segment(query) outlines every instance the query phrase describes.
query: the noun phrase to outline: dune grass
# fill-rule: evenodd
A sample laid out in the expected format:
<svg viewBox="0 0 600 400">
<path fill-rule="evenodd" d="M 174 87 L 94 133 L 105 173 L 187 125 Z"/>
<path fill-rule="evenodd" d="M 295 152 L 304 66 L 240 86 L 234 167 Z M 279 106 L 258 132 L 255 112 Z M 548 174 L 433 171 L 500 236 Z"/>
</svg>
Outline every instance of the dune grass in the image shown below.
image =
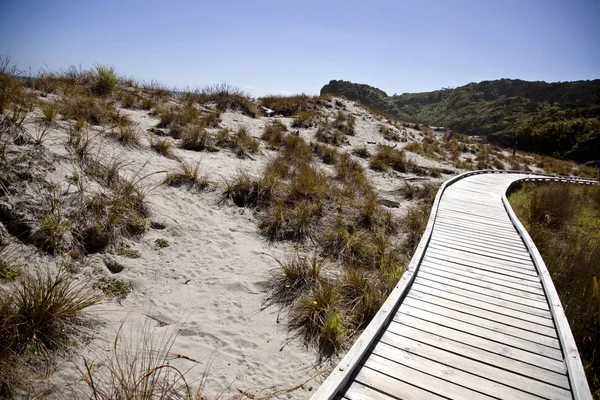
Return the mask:
<svg viewBox="0 0 600 400">
<path fill-rule="evenodd" d="M 101 294 L 87 286 L 74 282 L 71 275 L 63 269 L 53 272 L 41 268 L 33 272 L 22 273 L 18 280 L 8 285 L 0 287 L 0 396 L 10 396 L 20 389 L 27 389 L 31 372 L 26 366 L 36 362 L 51 363 L 51 352 L 65 348 L 70 344 L 70 338 L 81 329 L 86 315 L 86 309 L 100 302 L 102 298 Z M 33 360 L 31 354 L 35 354 Z"/>
<path fill-rule="evenodd" d="M 600 346 L 600 293 L 598 281 L 600 274 L 600 186 L 578 186 L 557 183 L 523 184 L 522 188 L 510 195 L 510 202 L 520 220 L 526 228 L 540 252 L 549 271 L 562 303 L 580 354 L 592 392 L 596 398 L 600 395 L 600 358 L 596 351 Z"/>
</svg>

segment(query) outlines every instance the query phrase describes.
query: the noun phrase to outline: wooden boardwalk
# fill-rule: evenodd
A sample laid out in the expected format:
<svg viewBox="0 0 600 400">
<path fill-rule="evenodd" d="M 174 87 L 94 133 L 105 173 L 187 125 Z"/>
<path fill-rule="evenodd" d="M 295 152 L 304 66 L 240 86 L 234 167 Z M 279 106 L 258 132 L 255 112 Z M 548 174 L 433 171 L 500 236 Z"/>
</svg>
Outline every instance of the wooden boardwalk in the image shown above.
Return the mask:
<svg viewBox="0 0 600 400">
<path fill-rule="evenodd" d="M 454 399 L 592 399 L 575 344 L 555 289 L 541 257 L 509 206 L 505 194 L 510 185 L 520 180 L 543 177 L 512 173 L 468 173 L 446 182 L 437 195 L 426 231 L 406 273 L 371 323 L 312 398 L 316 400 L 329 399 L 372 400 L 449 398 Z"/>
</svg>

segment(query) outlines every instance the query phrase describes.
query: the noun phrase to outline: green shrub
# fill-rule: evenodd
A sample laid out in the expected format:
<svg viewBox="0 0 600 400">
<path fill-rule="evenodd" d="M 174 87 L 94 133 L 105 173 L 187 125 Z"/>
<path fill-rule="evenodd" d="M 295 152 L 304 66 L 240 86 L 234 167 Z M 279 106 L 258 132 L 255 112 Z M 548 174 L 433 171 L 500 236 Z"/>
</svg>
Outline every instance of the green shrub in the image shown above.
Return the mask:
<svg viewBox="0 0 600 400">
<path fill-rule="evenodd" d="M 97 65 L 95 66 L 94 75 L 95 81 L 93 86 L 93 90 L 96 94 L 101 95 L 108 95 L 112 93 L 118 83 L 118 78 L 115 71 L 114 67 L 110 66 Z"/>
</svg>

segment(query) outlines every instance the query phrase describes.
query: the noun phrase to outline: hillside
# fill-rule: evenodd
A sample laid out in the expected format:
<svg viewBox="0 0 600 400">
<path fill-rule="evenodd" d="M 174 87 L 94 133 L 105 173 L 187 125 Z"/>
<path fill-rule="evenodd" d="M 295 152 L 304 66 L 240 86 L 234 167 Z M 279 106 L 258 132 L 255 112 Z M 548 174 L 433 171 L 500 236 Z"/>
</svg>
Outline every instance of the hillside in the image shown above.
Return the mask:
<svg viewBox="0 0 600 400">
<path fill-rule="evenodd" d="M 408 93 L 390 96 L 378 89 L 367 85 L 333 80 L 321 89 L 321 94 L 341 95 L 406 121 L 415 121 L 436 126 L 449 126 L 464 134 L 478 136 L 486 136 L 490 142 L 512 147 L 517 141 L 517 147 L 524 150 L 557 156 L 584 162 L 597 158 L 600 153 L 600 80 L 552 83 L 502 79 L 469 84 L 461 87 L 421 93 Z"/>
<path fill-rule="evenodd" d="M 249 399 L 280 392 L 277 398 L 304 399 L 321 383 L 321 377 L 356 339 L 402 276 L 427 221 L 428 209 L 440 183 L 451 176 L 472 169 L 508 169 L 593 176 L 596 171 L 583 165 L 525 153 L 515 155 L 500 148 L 461 137 L 446 141 L 427 127 L 390 121 L 349 100 L 328 96 L 303 96 L 250 98 L 238 89 L 220 85 L 178 94 L 156 84 L 143 84 L 116 76 L 113 68 L 99 67 L 92 71 L 70 70 L 21 81 L 0 69 L 0 322 L 0 398 L 30 398 L 43 391 L 46 399 L 90 399 L 98 391 L 109 394 L 97 398 L 126 398 L 115 384 L 126 370 L 142 383 L 127 388 L 135 392 L 146 379 L 157 379 L 153 390 L 168 390 L 164 398 L 206 399 L 239 397 L 241 390 L 250 391 Z M 187 377 L 154 374 L 167 363 Z M 148 366 L 140 358 L 151 353 Z M 263 116 L 263 106 L 275 112 Z"/>
</svg>

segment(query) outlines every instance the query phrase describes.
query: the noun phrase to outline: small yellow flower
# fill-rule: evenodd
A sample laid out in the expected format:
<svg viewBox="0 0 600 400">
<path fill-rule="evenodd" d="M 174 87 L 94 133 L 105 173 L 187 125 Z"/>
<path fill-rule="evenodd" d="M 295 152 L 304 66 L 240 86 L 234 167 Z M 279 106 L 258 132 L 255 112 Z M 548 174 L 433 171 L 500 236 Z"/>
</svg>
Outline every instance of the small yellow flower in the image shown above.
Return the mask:
<svg viewBox="0 0 600 400">
<path fill-rule="evenodd" d="M 313 305 L 317 305 L 318 304 L 317 301 L 313 301 Z"/>
<path fill-rule="evenodd" d="M 290 285 L 288 284 L 285 285 L 286 288 L 290 288 Z"/>
</svg>

